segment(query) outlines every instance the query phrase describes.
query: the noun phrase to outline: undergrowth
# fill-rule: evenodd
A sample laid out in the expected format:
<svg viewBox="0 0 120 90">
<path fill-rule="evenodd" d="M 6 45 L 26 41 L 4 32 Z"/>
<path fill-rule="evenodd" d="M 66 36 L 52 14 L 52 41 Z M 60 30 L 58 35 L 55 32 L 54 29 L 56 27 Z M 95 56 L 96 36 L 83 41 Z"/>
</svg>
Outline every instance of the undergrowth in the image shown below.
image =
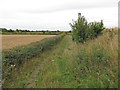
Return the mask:
<svg viewBox="0 0 120 90">
<path fill-rule="evenodd" d="M 10 73 L 12 71 L 13 67 L 10 66 L 14 66 L 16 68 L 20 67 L 26 60 L 29 60 L 34 57 L 38 56 L 44 51 L 51 48 L 51 46 L 52 46 L 61 40 L 64 36 L 65 35 L 60 35 L 52 38 L 46 38 L 41 41 L 38 41 L 29 45 L 15 47 L 15 48 L 3 51 L 2 54 L 2 67 L 3 65 L 2 69 L 3 68 L 2 70 L 3 78 L 8 77 L 9 79 Z"/>
<path fill-rule="evenodd" d="M 78 59 L 76 61 L 76 68 L 78 68 L 75 73 L 76 73 L 76 77 L 79 76 L 80 78 L 78 80 L 78 87 L 99 88 L 118 88 L 118 46 L 117 33 L 115 32 L 106 32 L 105 34 L 94 40 L 91 40 L 87 42 L 84 44 L 80 44 L 80 48 L 79 46 L 80 52 L 76 57 L 78 57 Z"/>
</svg>

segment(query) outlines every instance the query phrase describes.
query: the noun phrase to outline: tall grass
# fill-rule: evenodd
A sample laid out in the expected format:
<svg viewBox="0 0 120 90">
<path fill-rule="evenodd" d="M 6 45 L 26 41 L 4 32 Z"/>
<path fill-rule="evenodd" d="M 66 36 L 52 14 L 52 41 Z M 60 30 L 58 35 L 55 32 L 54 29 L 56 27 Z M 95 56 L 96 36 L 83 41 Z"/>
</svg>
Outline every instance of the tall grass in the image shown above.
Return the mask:
<svg viewBox="0 0 120 90">
<path fill-rule="evenodd" d="M 78 76 L 82 77 L 78 79 L 79 85 L 79 87 L 87 87 L 91 88 L 95 87 L 100 88 L 110 88 L 112 87 L 117 88 L 118 86 L 118 36 L 116 31 L 113 31 L 109 32 L 105 32 L 104 35 L 100 36 L 96 39 L 95 40 L 91 40 L 87 42 L 84 44 L 80 44 L 80 48 L 79 46 L 80 52 L 77 57 L 78 57 L 76 68 L 78 68 L 76 72 L 76 77 Z"/>
<path fill-rule="evenodd" d="M 118 86 L 118 43 L 117 36 L 118 38 L 117 32 L 111 31 L 113 32 L 108 32 L 110 31 L 106 32 L 102 32 L 104 33 L 96 38 L 97 39 L 90 40 L 83 44 L 81 43 L 77 44 L 70 39 L 72 39 L 70 36 L 65 39 L 62 43 L 66 44 L 60 48 L 58 48 L 62 50 L 59 50 L 59 54 L 54 56 L 49 57 L 50 60 L 55 60 L 48 63 L 48 61 L 44 64 L 44 68 L 39 72 L 39 76 L 37 84 L 37 87 L 45 87 L 60 88 L 58 87 L 67 88 L 117 88 Z"/>
</svg>

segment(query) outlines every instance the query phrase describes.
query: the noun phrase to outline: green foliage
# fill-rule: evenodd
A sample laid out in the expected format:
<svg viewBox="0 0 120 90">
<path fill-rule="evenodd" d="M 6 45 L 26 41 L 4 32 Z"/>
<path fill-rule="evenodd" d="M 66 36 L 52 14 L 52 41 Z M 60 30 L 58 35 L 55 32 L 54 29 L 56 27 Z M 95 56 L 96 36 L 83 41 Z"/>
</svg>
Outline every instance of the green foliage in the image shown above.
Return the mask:
<svg viewBox="0 0 120 90">
<path fill-rule="evenodd" d="M 8 67 L 11 71 L 11 65 L 16 65 L 14 66 L 18 67 L 24 62 L 27 60 L 28 60 L 39 55 L 44 51 L 48 49 L 50 49 L 50 47 L 58 42 L 62 39 L 64 35 L 59 35 L 61 36 L 57 36 L 52 38 L 47 38 L 39 42 L 39 41 L 32 44 L 28 46 L 23 46 L 14 48 L 10 50 L 5 51 L 1 52 L 3 53 L 2 57 L 3 61 L 3 79 L 6 75 L 4 75 L 6 73 L 7 75 L 6 71 L 7 69 L 9 72 Z"/>
<path fill-rule="evenodd" d="M 45 30 L 40 31 L 36 30 L 37 31 L 24 30 L 18 29 L 14 30 L 10 29 L 9 30 L 5 28 L 0 28 L 0 32 L 1 30 L 0 34 L 1 33 L 4 35 L 11 35 L 15 34 L 20 35 L 59 35 L 65 33 L 62 31 L 58 31 L 60 30 L 54 31 L 48 31 L 50 30 L 44 31 Z"/>
<path fill-rule="evenodd" d="M 9 31 L 5 28 L 0 28 L 0 31 L 5 32 Z"/>
<path fill-rule="evenodd" d="M 109 60 L 111 59 L 109 55 L 105 52 L 108 52 L 101 47 L 95 45 L 94 44 L 92 48 L 91 46 L 91 52 L 87 52 L 87 50 L 84 46 L 80 48 L 81 50 L 81 51 L 77 57 L 79 57 L 79 59 L 77 61 L 78 65 L 76 65 L 76 69 L 78 66 L 80 69 L 79 71 L 79 68 L 76 72 L 76 75 L 78 72 L 78 76 L 82 77 L 79 79 L 80 85 L 79 83 L 79 87 L 98 88 L 109 88 L 110 86 L 116 87 L 117 85 L 117 84 L 116 80 L 114 81 L 112 81 L 113 80 L 115 79 L 112 75 L 112 74 L 111 73 L 115 73 L 114 74 L 114 76 L 117 72 L 118 71 L 113 72 L 111 66 L 110 68 L 110 64 L 108 63 L 112 62 Z M 116 86 L 113 85 L 112 83 L 116 83 Z M 110 70 L 111 72 L 110 74 Z M 110 79 L 111 81 L 110 83 Z"/>
<path fill-rule="evenodd" d="M 108 36 L 112 34 L 112 33 L 107 33 L 103 36 L 98 37 L 96 40 L 92 40 L 80 46 L 80 52 L 77 57 L 79 58 L 76 60 L 78 64 L 77 66 L 76 64 L 76 69 L 78 66 L 81 70 L 78 69 L 76 72 L 76 75 L 78 72 L 78 74 L 81 78 L 79 79 L 80 85 L 79 83 L 79 87 L 98 88 L 103 88 L 118 87 L 118 74 L 117 65 L 115 65 L 115 63 L 117 64 L 117 50 L 115 50 L 119 48 L 115 47 L 117 40 L 114 38 L 117 38 L 113 31 L 113 36 L 114 37 Z M 111 49 L 110 43 L 112 43 L 112 47 Z M 109 38 L 111 37 L 112 39 Z M 110 39 L 107 39 L 108 38 Z M 110 42 L 107 42 L 108 41 Z M 115 53 L 112 53 L 113 52 Z M 110 54 L 111 53 L 113 54 Z"/>
<path fill-rule="evenodd" d="M 82 43 L 87 40 L 89 39 L 93 39 L 93 38 L 98 36 L 98 34 L 100 34 L 104 28 L 103 22 L 101 19 L 101 22 L 96 22 L 88 23 L 84 16 L 81 16 L 81 13 L 78 13 L 78 17 L 77 21 L 73 21 L 73 24 L 70 23 L 70 27 L 71 25 L 73 32 L 72 30 L 73 34 L 72 36 L 73 40 L 75 40 L 77 42 L 82 42 Z"/>
</svg>

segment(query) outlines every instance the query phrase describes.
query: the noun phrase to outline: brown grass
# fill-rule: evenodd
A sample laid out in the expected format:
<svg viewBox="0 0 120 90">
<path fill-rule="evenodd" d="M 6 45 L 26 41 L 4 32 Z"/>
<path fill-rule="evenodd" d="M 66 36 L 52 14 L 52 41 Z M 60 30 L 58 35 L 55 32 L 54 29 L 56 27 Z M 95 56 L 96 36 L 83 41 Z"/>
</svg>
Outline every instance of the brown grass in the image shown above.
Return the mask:
<svg viewBox="0 0 120 90">
<path fill-rule="evenodd" d="M 48 38 L 56 36 L 57 35 L 2 35 L 2 50 L 7 49 L 14 48 L 12 47 L 18 46 L 25 45 L 29 44 L 33 42 L 39 41 L 45 38 Z"/>
</svg>

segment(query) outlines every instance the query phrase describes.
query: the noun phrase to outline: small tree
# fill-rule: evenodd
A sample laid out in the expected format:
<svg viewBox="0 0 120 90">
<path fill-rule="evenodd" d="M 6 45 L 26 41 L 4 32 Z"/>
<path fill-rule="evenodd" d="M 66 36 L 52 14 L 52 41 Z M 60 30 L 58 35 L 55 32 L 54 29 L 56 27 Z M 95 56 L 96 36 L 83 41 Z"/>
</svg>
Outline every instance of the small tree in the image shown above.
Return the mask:
<svg viewBox="0 0 120 90">
<path fill-rule="evenodd" d="M 73 21 L 73 24 L 70 23 L 70 25 L 72 28 L 73 35 L 71 36 L 73 36 L 73 40 L 76 40 L 78 42 L 84 42 L 85 41 L 87 36 L 86 37 L 87 33 L 86 35 L 87 26 L 87 22 L 85 18 L 83 17 L 85 16 L 81 16 L 81 13 L 78 13 L 78 20 L 77 21 Z"/>
<path fill-rule="evenodd" d="M 84 16 L 81 16 L 81 13 L 78 13 L 78 17 L 77 21 L 73 21 L 73 24 L 70 23 L 70 25 L 72 29 L 72 39 L 76 41 L 77 42 L 82 42 L 82 43 L 87 40 L 89 39 L 93 39 L 99 35 L 97 34 L 100 34 L 104 28 L 103 22 L 101 19 L 101 22 L 96 22 L 88 23 Z"/>
</svg>

